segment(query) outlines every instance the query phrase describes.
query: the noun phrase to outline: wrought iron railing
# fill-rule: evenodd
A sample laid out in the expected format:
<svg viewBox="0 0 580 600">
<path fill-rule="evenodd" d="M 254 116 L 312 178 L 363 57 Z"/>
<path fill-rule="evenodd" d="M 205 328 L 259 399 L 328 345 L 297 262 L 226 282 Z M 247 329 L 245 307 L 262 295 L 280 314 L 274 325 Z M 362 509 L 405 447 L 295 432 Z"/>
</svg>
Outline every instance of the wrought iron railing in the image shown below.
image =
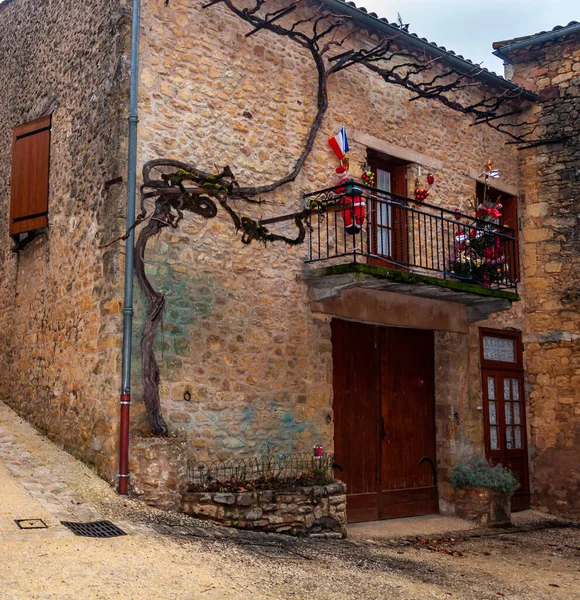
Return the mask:
<svg viewBox="0 0 580 600">
<path fill-rule="evenodd" d="M 518 278 L 517 242 L 513 230 L 451 210 L 430 204 L 422 203 L 392 193 L 354 183 L 323 190 L 305 195 L 307 205 L 311 210 L 308 219 L 308 263 L 325 261 L 331 265 L 343 264 L 347 258 L 354 262 L 358 262 L 428 274 L 474 283 L 497 289 L 516 289 Z"/>
<path fill-rule="evenodd" d="M 197 491 L 242 491 L 247 490 L 292 487 L 299 485 L 323 485 L 332 481 L 334 477 L 334 454 L 324 454 L 320 456 L 315 456 L 311 453 L 301 454 L 276 454 L 272 453 L 250 458 L 226 460 L 211 462 L 202 462 L 192 461 L 189 465 L 189 489 Z"/>
</svg>

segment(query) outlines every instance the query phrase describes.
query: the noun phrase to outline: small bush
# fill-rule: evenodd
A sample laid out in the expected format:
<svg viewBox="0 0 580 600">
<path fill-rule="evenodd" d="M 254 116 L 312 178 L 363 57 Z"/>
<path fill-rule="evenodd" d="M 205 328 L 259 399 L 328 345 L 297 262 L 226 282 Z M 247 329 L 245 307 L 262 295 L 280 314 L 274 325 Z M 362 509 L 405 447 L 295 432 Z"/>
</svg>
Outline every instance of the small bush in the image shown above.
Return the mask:
<svg viewBox="0 0 580 600">
<path fill-rule="evenodd" d="M 519 486 L 516 478 L 510 470 L 500 465 L 493 467 L 487 462 L 480 458 L 476 458 L 465 464 L 460 464 L 456 466 L 451 475 L 451 481 L 453 488 L 476 487 L 487 487 L 506 495 L 511 496 Z"/>
</svg>

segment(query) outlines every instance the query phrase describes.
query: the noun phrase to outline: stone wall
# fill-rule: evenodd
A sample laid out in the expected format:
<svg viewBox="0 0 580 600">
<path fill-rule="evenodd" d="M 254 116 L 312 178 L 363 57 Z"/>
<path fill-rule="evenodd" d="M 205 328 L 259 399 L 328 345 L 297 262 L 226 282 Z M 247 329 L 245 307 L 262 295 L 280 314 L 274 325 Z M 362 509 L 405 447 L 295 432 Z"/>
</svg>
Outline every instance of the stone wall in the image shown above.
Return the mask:
<svg viewBox="0 0 580 600">
<path fill-rule="evenodd" d="M 123 114 L 127 87 L 126 67 L 127 17 L 124 1 L 112 0 L 41 2 L 34 0 L 7 0 L 0 5 L 0 226 L 0 398 L 51 438 L 97 468 L 104 477 L 112 481 L 117 467 L 115 456 L 119 384 L 121 285 L 122 274 L 118 246 L 102 251 L 98 245 L 115 237 L 123 228 L 123 185 L 107 186 L 106 182 L 125 175 L 125 163 Z M 11 252 L 12 244 L 8 231 L 13 126 L 35 119 L 51 111 L 49 231 L 16 254 Z"/>
<path fill-rule="evenodd" d="M 130 437 L 129 466 L 130 475 L 129 488 L 130 494 L 141 499 L 145 502 L 156 507 L 168 510 L 179 511 L 181 507 L 181 496 L 186 490 L 188 478 L 188 452 L 185 438 L 172 437 L 164 438 L 150 437 Z"/>
<path fill-rule="evenodd" d="M 159 340 L 162 406 L 171 430 L 187 437 L 191 454 L 198 460 L 256 455 L 266 446 L 281 452 L 304 452 L 319 442 L 332 451 L 332 352 L 328 314 L 312 313 L 303 279 L 306 248 L 276 244 L 243 246 L 226 214 L 209 221 L 190 216 L 176 231 L 164 232 L 148 249 L 146 260 L 153 285 L 167 293 L 165 328 Z M 310 56 L 287 40 L 267 31 L 246 39 L 248 27 L 218 4 L 206 10 L 189 1 L 172 0 L 169 10 L 162 0 L 145 0 L 142 43 L 140 113 L 141 162 L 160 157 L 180 159 L 207 171 L 229 163 L 241 184 L 266 184 L 289 172 L 300 152 L 315 112 L 316 80 Z M 472 120 L 433 101 L 421 100 L 410 103 L 408 91 L 388 84 L 356 67 L 341 73 L 329 82 L 330 107 L 311 154 L 296 181 L 267 196 L 262 206 L 238 206 L 255 218 L 289 213 L 302 207 L 301 193 L 334 185 L 336 160 L 326 141 L 344 124 L 350 134 L 352 172 L 366 156 L 366 141 L 386 142 L 438 166 L 429 202 L 454 209 L 473 210 L 474 179 L 490 155 L 501 170 L 503 184 L 517 188 L 517 154 L 503 136 L 485 126 L 471 127 Z M 439 435 L 445 440 L 464 385 L 461 376 L 442 382 Z M 481 412 L 466 435 L 478 448 L 481 443 Z M 134 431 L 147 431 L 142 403 L 135 405 Z M 298 16 L 312 9 L 307 3 L 296 10 Z M 455 359 L 451 339 L 445 356 Z M 473 88 L 464 92 L 477 98 L 481 91 Z M 411 169 L 410 191 L 416 170 Z M 475 396 L 470 409 L 480 404 Z M 186 390 L 192 401 L 183 400 Z"/>
<path fill-rule="evenodd" d="M 346 537 L 346 486 L 341 482 L 335 482 L 327 485 L 296 488 L 284 490 L 266 490 L 238 493 L 216 492 L 189 492 L 184 494 L 182 500 L 183 511 L 190 516 L 210 520 L 218 524 L 237 528 L 288 534 L 330 537 Z"/>
<path fill-rule="evenodd" d="M 112 481 L 116 469 L 117 427 L 122 294 L 122 247 L 97 248 L 123 231 L 123 185 L 105 185 L 125 173 L 126 56 L 128 28 L 126 0 L 89 0 L 82 5 L 68 0 L 37 5 L 30 0 L 6 0 L 0 6 L 2 69 L 0 73 L 0 119 L 8 125 L 0 133 L 0 292 L 0 398 Z M 333 451 L 331 316 L 311 311 L 304 279 L 305 247 L 242 245 L 227 215 L 207 221 L 189 215 L 177 230 L 165 231 L 147 249 L 147 271 L 154 285 L 167 295 L 163 332 L 156 345 L 161 365 L 161 399 L 170 430 L 197 460 L 257 455 L 266 447 L 283 453 L 309 451 L 316 442 Z M 290 171 L 301 150 L 316 109 L 316 78 L 310 56 L 269 31 L 246 38 L 248 27 L 218 4 L 205 10 L 190 0 L 143 0 L 140 99 L 140 164 L 160 156 L 183 160 L 209 171 L 229 163 L 242 185 L 269 183 Z M 410 94 L 355 67 L 336 76 L 329 83 L 330 106 L 312 152 L 297 180 L 265 198 L 263 205 L 237 207 L 257 219 L 301 209 L 301 193 L 335 184 L 335 158 L 325 141 L 344 124 L 350 133 L 352 170 L 366 158 L 367 146 L 382 149 L 385 144 L 429 164 L 437 178 L 428 201 L 436 205 L 472 212 L 475 179 L 490 155 L 501 170 L 503 186 L 517 188 L 517 151 L 500 134 L 431 100 L 408 102 Z M 39 117 L 53 107 L 49 232 L 17 255 L 11 254 L 7 220 L 12 126 Z M 462 446 L 482 448 L 477 330 L 470 330 L 468 355 L 454 353 L 465 344 L 466 333 L 438 333 L 437 427 L 441 476 L 446 476 Z M 135 490 L 157 497 L 160 491 L 153 481 L 171 471 L 153 442 L 137 439 L 148 430 L 140 395 L 139 334 L 144 321 L 144 303 L 137 289 L 135 327 L 133 433 Z M 463 379 L 447 375 L 469 363 L 470 376 L 459 429 L 454 430 L 454 415 L 462 403 Z M 523 308 L 520 303 L 487 325 L 522 327 Z M 553 254 L 566 247 L 557 235 L 541 249 Z M 462 93 L 478 99 L 482 91 L 472 87 Z M 295 13 L 304 16 L 313 7 L 305 2 Z M 522 256 L 529 276 L 532 260 L 530 252 Z M 417 170 L 410 168 L 409 190 Z M 574 350 L 567 359 L 574 366 Z"/>
<path fill-rule="evenodd" d="M 527 47 L 510 57 L 513 61 L 513 80 L 537 92 L 543 100 L 536 112 L 541 124 L 540 136 L 548 140 L 568 136 L 566 140 L 520 151 L 522 203 L 523 258 L 526 281 L 525 363 L 528 372 L 533 484 L 535 489 L 534 502 L 538 507 L 560 514 L 580 516 L 580 358 L 580 234 L 578 193 L 580 179 L 580 35 L 559 38 L 544 45 Z"/>
</svg>

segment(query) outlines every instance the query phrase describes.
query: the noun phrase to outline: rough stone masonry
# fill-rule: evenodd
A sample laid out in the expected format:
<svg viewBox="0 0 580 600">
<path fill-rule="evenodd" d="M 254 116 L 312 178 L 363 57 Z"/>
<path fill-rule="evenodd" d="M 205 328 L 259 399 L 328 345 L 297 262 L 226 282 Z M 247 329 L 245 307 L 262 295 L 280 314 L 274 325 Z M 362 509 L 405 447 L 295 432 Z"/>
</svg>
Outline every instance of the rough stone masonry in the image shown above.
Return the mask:
<svg viewBox="0 0 580 600">
<path fill-rule="evenodd" d="M 550 42 L 529 46 L 509 55 L 515 82 L 539 94 L 543 101 L 536 110 L 541 125 L 541 135 L 554 143 L 520 151 L 520 184 L 524 200 L 522 208 L 523 257 L 526 280 L 525 298 L 526 326 L 524 338 L 529 390 L 529 406 L 533 447 L 532 464 L 535 487 L 535 500 L 542 508 L 558 513 L 580 516 L 580 207 L 578 200 L 580 179 L 580 34 L 563 35 Z"/>
<path fill-rule="evenodd" d="M 0 7 L 0 57 L 0 118 L 7 126 L 0 131 L 0 308 L 0 398 L 113 482 L 116 466 L 123 258 L 120 246 L 98 247 L 123 232 L 123 185 L 106 185 L 125 174 L 128 21 L 126 0 L 57 1 L 38 5 L 30 0 L 6 0 Z M 315 442 L 333 448 L 331 316 L 311 311 L 304 278 L 305 247 L 242 246 L 226 216 L 208 221 L 192 218 L 160 236 L 147 252 L 148 275 L 167 298 L 166 319 L 158 344 L 163 409 L 173 434 L 185 441 L 186 453 L 200 460 L 254 455 L 269 447 L 284 452 L 309 450 Z M 313 151 L 298 179 L 246 211 L 256 219 L 301 209 L 301 193 L 335 184 L 334 160 L 325 140 L 344 124 L 350 133 L 352 165 L 365 161 L 367 149 L 396 148 L 431 166 L 437 179 L 429 200 L 434 204 L 471 213 L 476 176 L 491 155 L 502 173 L 501 184 L 520 196 L 524 243 L 520 292 L 524 299 L 482 325 L 523 330 L 526 347 L 536 499 L 542 505 L 562 512 L 575 510 L 578 469 L 572 455 L 578 448 L 578 297 L 570 283 L 578 280 L 578 230 L 572 192 L 578 156 L 577 144 L 531 149 L 519 153 L 497 132 L 472 124 L 472 119 L 428 100 L 408 102 L 409 94 L 355 68 L 342 73 L 329 84 L 330 107 Z M 139 162 L 162 157 L 189 161 L 208 171 L 228 163 L 243 184 L 268 183 L 289 171 L 299 153 L 315 110 L 314 70 L 306 53 L 267 31 L 246 39 L 247 27 L 218 5 L 205 11 L 193 0 L 143 0 L 140 96 Z M 475 324 L 463 330 L 436 331 L 436 399 L 442 508 L 450 510 L 451 492 L 444 478 L 464 447 L 483 451 L 478 329 Z M 8 221 L 11 128 L 53 110 L 48 233 L 17 255 L 10 253 Z M 543 74 L 522 70 L 522 85 L 534 77 L 544 97 L 546 131 L 574 129 L 578 111 L 578 56 L 554 47 L 546 52 Z M 139 332 L 143 322 L 143 304 L 137 293 L 135 326 L 133 436 L 148 432 L 139 393 Z M 449 438 L 465 380 L 457 373 L 466 373 L 468 391 L 459 430 Z M 158 454 L 136 441 L 135 466 Z M 152 480 L 163 470 L 163 459 L 145 466 Z M 554 465 L 569 465 L 558 480 L 549 476 Z M 296 14 L 310 14 L 314 4 L 305 2 Z M 474 86 L 463 93 L 479 99 L 482 91 Z M 419 171 L 411 165 L 409 188 Z M 388 305 L 380 322 L 389 325 Z"/>
</svg>

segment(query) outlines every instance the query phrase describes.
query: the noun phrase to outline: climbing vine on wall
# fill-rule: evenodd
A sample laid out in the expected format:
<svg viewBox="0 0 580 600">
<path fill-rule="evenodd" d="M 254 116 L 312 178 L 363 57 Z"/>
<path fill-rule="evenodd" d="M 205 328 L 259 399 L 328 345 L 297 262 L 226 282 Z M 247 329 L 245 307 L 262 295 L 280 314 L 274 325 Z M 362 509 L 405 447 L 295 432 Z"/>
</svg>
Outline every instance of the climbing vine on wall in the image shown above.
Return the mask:
<svg viewBox="0 0 580 600">
<path fill-rule="evenodd" d="M 464 70 L 446 69 L 442 59 L 405 48 L 404 31 L 379 39 L 372 31 L 363 47 L 353 48 L 353 39 L 361 39 L 359 26 L 350 16 L 333 14 L 323 3 L 309 9 L 311 16 L 302 18 L 295 16 L 299 7 L 307 4 L 302 0 L 289 1 L 278 9 L 268 9 L 273 3 L 266 0 L 253 0 L 244 6 L 232 0 L 213 0 L 202 7 L 209 10 L 219 4 L 250 26 L 247 37 L 266 31 L 282 36 L 306 50 L 312 58 L 317 74 L 316 90 L 317 98 L 316 112 L 303 143 L 303 148 L 291 170 L 278 180 L 260 186 L 246 187 L 239 185 L 232 170 L 227 166 L 218 173 L 205 172 L 188 163 L 165 159 L 152 160 L 144 165 L 140 200 L 141 212 L 131 230 L 142 225 L 136 242 L 135 274 L 148 302 L 147 319 L 141 336 L 143 390 L 149 423 L 154 434 L 167 435 L 168 429 L 161 412 L 159 393 L 160 372 L 153 350 L 153 343 L 162 321 L 166 297 L 153 287 L 145 272 L 145 252 L 149 240 L 166 228 L 177 228 L 186 211 L 208 219 L 214 218 L 220 208 L 228 214 L 243 243 L 262 242 L 282 242 L 292 245 L 302 244 L 306 234 L 305 220 L 310 213 L 308 208 L 291 216 L 296 226 L 296 238 L 273 233 L 250 217 L 242 215 L 232 207 L 231 199 L 260 204 L 260 197 L 296 179 L 312 149 L 328 108 L 328 80 L 335 74 L 358 65 L 388 83 L 403 87 L 412 93 L 410 101 L 422 98 L 435 100 L 454 110 L 474 117 L 474 125 L 485 124 L 505 134 L 515 143 L 527 142 L 536 130 L 538 124 L 531 122 L 515 122 L 509 118 L 516 114 L 524 91 L 519 88 L 511 88 L 498 95 L 478 81 L 483 70 L 478 66 L 468 67 Z M 479 84 L 480 97 L 477 102 L 468 103 L 469 94 L 458 93 Z"/>
</svg>

